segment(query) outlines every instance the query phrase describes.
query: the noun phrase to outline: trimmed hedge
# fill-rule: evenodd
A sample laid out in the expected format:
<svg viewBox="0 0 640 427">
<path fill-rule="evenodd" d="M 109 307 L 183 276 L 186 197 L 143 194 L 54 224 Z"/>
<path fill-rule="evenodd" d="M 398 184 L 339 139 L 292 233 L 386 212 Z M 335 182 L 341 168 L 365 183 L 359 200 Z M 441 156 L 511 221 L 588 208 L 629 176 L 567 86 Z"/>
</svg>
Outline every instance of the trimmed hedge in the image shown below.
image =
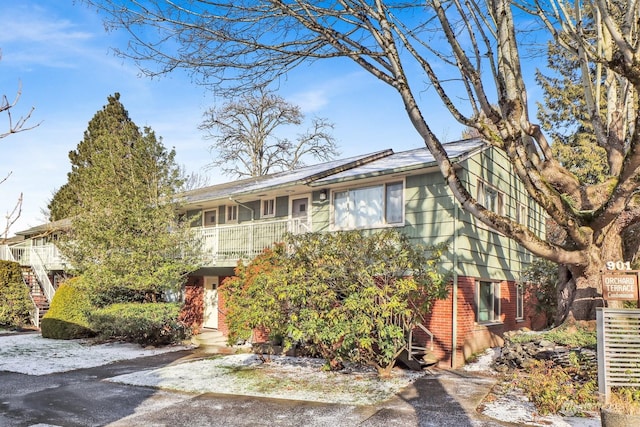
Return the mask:
<svg viewBox="0 0 640 427">
<path fill-rule="evenodd" d="M 8 261 L 0 261 L 0 327 L 7 328 L 18 328 L 30 322 L 30 310 L 33 306 L 29 297 L 29 292 L 28 288 L 24 283 L 21 270 L 19 263 Z"/>
<path fill-rule="evenodd" d="M 80 277 L 76 277 L 68 280 L 61 284 L 55 294 L 49 310 L 43 318 L 41 324 L 41 333 L 44 338 L 61 339 L 69 339 L 84 338 L 96 335 L 89 324 L 88 315 L 93 308 L 91 304 L 87 288 Z"/>
<path fill-rule="evenodd" d="M 90 314 L 90 322 L 94 330 L 98 331 L 99 339 L 116 339 L 143 345 L 164 345 L 178 343 L 189 337 L 190 333 L 189 328 L 177 320 L 181 309 L 181 304 L 175 303 L 118 303 L 96 310 Z"/>
</svg>

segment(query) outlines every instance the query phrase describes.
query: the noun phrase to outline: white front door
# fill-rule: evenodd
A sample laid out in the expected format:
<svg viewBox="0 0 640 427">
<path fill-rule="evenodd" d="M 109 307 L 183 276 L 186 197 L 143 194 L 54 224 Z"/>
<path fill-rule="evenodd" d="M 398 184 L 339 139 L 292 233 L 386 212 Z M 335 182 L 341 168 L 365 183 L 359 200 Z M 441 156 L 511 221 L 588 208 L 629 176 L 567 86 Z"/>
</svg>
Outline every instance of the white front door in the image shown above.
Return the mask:
<svg viewBox="0 0 640 427">
<path fill-rule="evenodd" d="M 292 231 L 296 234 L 311 231 L 309 221 L 310 217 L 309 210 L 309 201 L 308 197 L 293 199 L 291 203 L 291 217 L 298 220 L 299 222 L 297 225 L 298 229 Z"/>
<path fill-rule="evenodd" d="M 218 277 L 214 276 L 204 276 L 204 304 L 203 327 L 206 328 L 217 329 L 218 327 Z"/>
</svg>

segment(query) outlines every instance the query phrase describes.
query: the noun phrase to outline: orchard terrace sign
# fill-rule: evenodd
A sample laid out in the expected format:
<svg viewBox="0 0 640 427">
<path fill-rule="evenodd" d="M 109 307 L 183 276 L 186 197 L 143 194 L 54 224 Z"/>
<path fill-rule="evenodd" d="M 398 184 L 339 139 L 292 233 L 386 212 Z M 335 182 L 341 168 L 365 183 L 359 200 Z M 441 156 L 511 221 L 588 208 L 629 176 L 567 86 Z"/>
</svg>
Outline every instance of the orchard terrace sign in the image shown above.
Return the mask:
<svg viewBox="0 0 640 427">
<path fill-rule="evenodd" d="M 605 300 L 616 301 L 624 301 L 628 300 L 633 301 L 638 301 L 638 276 L 637 272 L 633 272 L 632 274 L 606 273 L 602 275 L 602 281 L 603 297 Z"/>
</svg>

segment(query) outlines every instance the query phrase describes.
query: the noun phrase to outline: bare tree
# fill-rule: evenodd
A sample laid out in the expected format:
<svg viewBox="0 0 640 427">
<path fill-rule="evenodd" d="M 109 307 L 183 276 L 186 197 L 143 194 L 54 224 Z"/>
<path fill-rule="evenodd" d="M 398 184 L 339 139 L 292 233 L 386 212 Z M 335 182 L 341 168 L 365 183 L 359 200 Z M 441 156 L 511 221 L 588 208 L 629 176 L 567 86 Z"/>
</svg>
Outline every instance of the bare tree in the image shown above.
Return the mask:
<svg viewBox="0 0 640 427">
<path fill-rule="evenodd" d="M 28 130 L 39 125 L 29 127 L 25 125 L 30 118 L 35 108 L 31 108 L 27 114 L 16 118 L 12 115 L 12 111 L 16 106 L 21 96 L 21 85 L 12 101 L 11 101 L 3 94 L 0 101 L 0 114 L 6 114 L 8 122 L 7 130 L 0 132 L 0 140 L 12 134 Z M 1 236 L 0 241 L 6 241 L 10 228 L 20 217 L 22 210 L 23 195 L 21 192 L 15 206 L 5 214 L 5 218 L 6 222 Z M 0 184 L 4 183 L 10 176 L 12 172 L 9 172 L 4 178 L 0 179 Z M 2 56 L 0 50 L 0 60 Z"/>
<path fill-rule="evenodd" d="M 211 166 L 220 168 L 224 174 L 240 177 L 253 177 L 284 170 L 291 170 L 304 165 L 304 157 L 312 157 L 317 160 L 330 160 L 339 155 L 334 139 L 329 132 L 334 126 L 326 120 L 318 118 L 314 119 L 311 128 L 296 137 L 295 142 L 278 136 L 277 131 L 284 127 L 292 125 L 300 126 L 303 122 L 304 116 L 299 107 L 286 101 L 281 97 L 262 88 L 253 92 L 242 95 L 238 100 L 227 102 L 219 108 L 213 108 L 205 113 L 205 119 L 199 128 L 208 132 L 208 138 L 214 141 L 211 150 L 216 157 Z"/>
<path fill-rule="evenodd" d="M 441 172 L 460 205 L 480 221 L 511 238 L 535 254 L 566 266 L 558 319 L 594 319 L 596 306 L 603 304 L 599 291 L 599 272 L 608 260 L 623 260 L 620 232 L 640 220 L 636 199 L 640 174 L 640 141 L 637 92 L 640 88 L 639 3 L 619 0 L 546 0 L 428 0 L 424 2 L 400 2 L 389 0 L 339 0 L 330 2 L 295 0 L 224 0 L 181 3 L 157 0 L 121 2 L 116 0 L 91 0 L 110 14 L 110 24 L 128 29 L 134 36 L 130 49 L 120 53 L 135 59 L 149 76 L 184 68 L 221 89 L 251 88 L 273 80 L 305 61 L 341 57 L 350 59 L 397 92 L 414 127 L 438 163 Z M 543 40 L 552 39 L 581 58 L 584 94 L 598 143 L 606 150 L 612 176 L 602 185 L 582 185 L 553 155 L 550 144 L 538 125 L 529 116 L 529 102 L 526 81 L 534 81 L 523 61 L 526 39 L 531 40 L 531 23 L 539 23 L 538 37 Z M 488 143 L 505 152 L 532 199 L 539 203 L 566 236 L 561 242 L 545 241 L 525 226 L 504 215 L 489 210 L 473 197 L 458 176 L 440 141 L 429 126 L 437 120 L 430 110 L 434 97 L 422 101 L 417 94 L 431 89 L 458 122 L 479 132 Z M 407 74 L 407 70 L 420 70 L 420 75 Z"/>
</svg>

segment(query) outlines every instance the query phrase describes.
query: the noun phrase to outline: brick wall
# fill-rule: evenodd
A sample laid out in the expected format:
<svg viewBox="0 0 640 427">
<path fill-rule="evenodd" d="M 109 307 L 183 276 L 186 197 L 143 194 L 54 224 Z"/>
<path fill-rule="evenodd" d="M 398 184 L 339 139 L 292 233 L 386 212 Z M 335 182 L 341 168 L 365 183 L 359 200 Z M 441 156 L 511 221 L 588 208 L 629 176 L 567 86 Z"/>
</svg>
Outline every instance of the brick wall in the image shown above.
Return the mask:
<svg viewBox="0 0 640 427">
<path fill-rule="evenodd" d="M 516 320 L 516 302 L 517 292 L 515 283 L 504 281 L 500 283 L 501 322 L 487 325 L 475 323 L 475 278 L 469 277 L 458 277 L 457 308 L 457 334 L 455 346 L 456 350 L 455 360 L 452 360 L 453 354 L 453 289 L 451 288 L 447 299 L 436 301 L 431 311 L 425 318 L 425 325 L 434 335 L 434 354 L 440 361 L 439 365 L 443 367 L 458 367 L 464 365 L 465 361 L 473 355 L 483 351 L 487 348 L 503 345 L 502 336 L 505 331 L 520 329 L 524 327 L 531 328 L 531 316 L 526 311 L 529 306 L 525 300 L 525 315 L 523 320 Z"/>
<path fill-rule="evenodd" d="M 183 306 L 179 315 L 179 320 L 189 326 L 194 334 L 198 334 L 203 324 L 204 295 L 203 278 L 199 276 L 189 276 L 186 283 L 184 291 L 185 304 Z"/>
</svg>

